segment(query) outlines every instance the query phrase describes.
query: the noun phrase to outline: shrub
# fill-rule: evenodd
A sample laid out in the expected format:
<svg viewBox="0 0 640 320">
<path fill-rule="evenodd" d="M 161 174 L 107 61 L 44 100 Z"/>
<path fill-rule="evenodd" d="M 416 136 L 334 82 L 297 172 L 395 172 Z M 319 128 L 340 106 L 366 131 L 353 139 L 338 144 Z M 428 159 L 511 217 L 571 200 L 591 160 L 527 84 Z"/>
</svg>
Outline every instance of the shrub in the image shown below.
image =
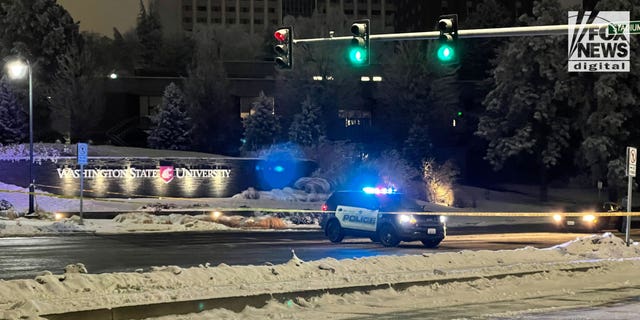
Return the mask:
<svg viewBox="0 0 640 320">
<path fill-rule="evenodd" d="M 437 164 L 434 159 L 430 159 L 423 162 L 422 173 L 424 182 L 426 183 L 426 188 L 427 198 L 430 202 L 450 206 L 454 204 L 455 199 L 453 189 L 453 185 L 459 173 L 459 171 L 453 162 L 447 161 L 441 165 Z"/>
</svg>

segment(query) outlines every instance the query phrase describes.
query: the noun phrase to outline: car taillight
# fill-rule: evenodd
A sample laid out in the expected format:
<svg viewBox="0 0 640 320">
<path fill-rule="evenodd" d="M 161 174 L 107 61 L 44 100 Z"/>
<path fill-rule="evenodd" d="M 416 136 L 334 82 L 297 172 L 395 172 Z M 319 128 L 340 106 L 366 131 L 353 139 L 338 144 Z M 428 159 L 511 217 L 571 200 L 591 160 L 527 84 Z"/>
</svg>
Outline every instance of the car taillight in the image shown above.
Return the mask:
<svg viewBox="0 0 640 320">
<path fill-rule="evenodd" d="M 323 204 L 321 208 L 322 211 L 327 211 L 328 209 L 328 208 L 327 204 Z"/>
</svg>

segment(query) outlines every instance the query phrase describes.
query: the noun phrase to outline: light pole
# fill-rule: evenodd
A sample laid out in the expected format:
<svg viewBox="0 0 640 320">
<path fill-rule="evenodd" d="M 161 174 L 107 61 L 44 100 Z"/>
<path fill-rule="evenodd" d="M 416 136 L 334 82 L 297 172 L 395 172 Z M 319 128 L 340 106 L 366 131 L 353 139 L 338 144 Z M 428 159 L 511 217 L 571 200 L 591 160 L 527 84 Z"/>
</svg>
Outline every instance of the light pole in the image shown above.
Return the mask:
<svg viewBox="0 0 640 320">
<path fill-rule="evenodd" d="M 6 65 L 10 79 L 22 79 L 28 74 L 29 90 L 29 143 L 30 147 L 29 156 L 29 205 L 28 214 L 34 214 L 34 191 L 33 164 L 33 97 L 32 69 L 28 59 L 19 58 L 14 60 L 9 61 Z"/>
</svg>

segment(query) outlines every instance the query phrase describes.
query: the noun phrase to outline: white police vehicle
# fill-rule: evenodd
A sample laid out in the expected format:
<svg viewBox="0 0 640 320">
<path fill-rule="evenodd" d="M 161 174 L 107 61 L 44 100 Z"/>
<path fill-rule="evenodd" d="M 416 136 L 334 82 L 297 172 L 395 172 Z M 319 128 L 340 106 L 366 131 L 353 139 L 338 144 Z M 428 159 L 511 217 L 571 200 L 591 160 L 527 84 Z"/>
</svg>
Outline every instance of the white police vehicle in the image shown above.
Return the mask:
<svg viewBox="0 0 640 320">
<path fill-rule="evenodd" d="M 322 211 L 331 212 L 323 217 L 321 224 L 326 235 L 331 242 L 338 243 L 342 241 L 345 236 L 368 237 L 375 242 L 381 242 L 384 246 L 391 247 L 397 246 L 401 241 L 421 241 L 425 246 L 430 248 L 437 247 L 444 238 L 446 234 L 445 217 L 436 215 L 412 214 L 410 212 L 422 212 L 422 208 L 414 201 L 390 188 L 365 188 L 361 191 L 338 191 L 333 193 L 322 207 Z"/>
</svg>

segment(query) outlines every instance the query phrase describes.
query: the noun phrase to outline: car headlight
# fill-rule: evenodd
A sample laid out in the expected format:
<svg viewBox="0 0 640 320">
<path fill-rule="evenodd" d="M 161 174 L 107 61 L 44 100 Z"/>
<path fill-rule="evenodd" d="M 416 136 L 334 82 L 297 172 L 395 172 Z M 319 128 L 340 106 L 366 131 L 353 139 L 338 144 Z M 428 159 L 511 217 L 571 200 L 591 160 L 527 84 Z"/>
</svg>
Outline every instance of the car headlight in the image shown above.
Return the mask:
<svg viewBox="0 0 640 320">
<path fill-rule="evenodd" d="M 588 222 L 594 222 L 596 221 L 596 217 L 593 215 L 584 215 L 582 218 L 583 221 Z"/>
<path fill-rule="evenodd" d="M 557 222 L 560 222 L 562 220 L 562 216 L 559 214 L 554 214 L 553 216 L 553 220 Z"/>
<path fill-rule="evenodd" d="M 445 216 L 440 216 L 439 219 L 441 223 L 446 223 L 447 219 L 447 217 Z"/>
<path fill-rule="evenodd" d="M 409 223 L 414 224 L 417 222 L 414 216 L 412 215 L 401 214 L 400 216 L 399 214 L 399 222 L 402 223 Z"/>
</svg>

